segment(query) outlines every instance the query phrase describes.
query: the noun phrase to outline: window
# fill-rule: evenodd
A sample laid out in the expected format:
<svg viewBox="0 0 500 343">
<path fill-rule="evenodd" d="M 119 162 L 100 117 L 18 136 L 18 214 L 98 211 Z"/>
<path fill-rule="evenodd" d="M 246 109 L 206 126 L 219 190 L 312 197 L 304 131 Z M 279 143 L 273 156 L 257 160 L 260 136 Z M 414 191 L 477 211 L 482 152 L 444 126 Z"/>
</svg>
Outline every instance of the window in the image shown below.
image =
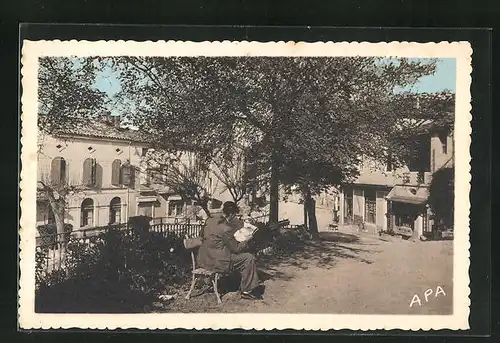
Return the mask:
<svg viewBox="0 0 500 343">
<path fill-rule="evenodd" d="M 51 182 L 54 184 L 61 184 L 65 183 L 66 179 L 66 162 L 64 158 L 60 157 L 57 157 L 52 160 L 51 165 Z"/>
<path fill-rule="evenodd" d="M 142 202 L 138 204 L 138 213 L 141 217 L 142 216 L 153 218 L 154 216 L 153 210 L 154 206 L 154 203 L 152 202 Z"/>
<path fill-rule="evenodd" d="M 365 197 L 365 222 L 376 224 L 376 191 L 371 189 L 367 189 L 364 193 Z"/>
<path fill-rule="evenodd" d="M 351 188 L 346 188 L 343 190 L 344 194 L 344 220 L 348 223 L 352 221 L 354 217 L 353 216 L 353 189 Z"/>
<path fill-rule="evenodd" d="M 81 207 L 81 227 L 88 226 L 92 226 L 93 224 L 94 207 L 94 203 L 92 199 L 88 198 L 87 198 L 82 202 Z"/>
<path fill-rule="evenodd" d="M 102 185 L 102 167 L 98 164 L 94 158 L 88 158 L 84 161 L 83 168 L 83 185 L 89 187 L 95 187 L 100 188 Z"/>
<path fill-rule="evenodd" d="M 111 200 L 110 204 L 109 217 L 109 223 L 112 224 L 119 224 L 121 221 L 121 200 L 119 197 L 115 197 Z"/>
<path fill-rule="evenodd" d="M 115 186 L 119 186 L 122 184 L 121 165 L 121 160 L 117 159 L 112 162 L 112 173 L 111 184 Z"/>
<path fill-rule="evenodd" d="M 122 164 L 121 170 L 122 184 L 131 188 L 134 188 L 135 184 L 135 170 L 133 166 L 127 161 L 123 166 Z"/>
<path fill-rule="evenodd" d="M 173 217 L 182 216 L 183 214 L 184 202 L 181 200 L 176 200 L 172 201 L 169 201 L 168 209 L 168 213 L 169 217 Z"/>
<path fill-rule="evenodd" d="M 86 186 L 95 186 L 96 182 L 96 160 L 92 158 L 88 158 L 84 161 L 83 168 L 83 184 Z"/>
</svg>

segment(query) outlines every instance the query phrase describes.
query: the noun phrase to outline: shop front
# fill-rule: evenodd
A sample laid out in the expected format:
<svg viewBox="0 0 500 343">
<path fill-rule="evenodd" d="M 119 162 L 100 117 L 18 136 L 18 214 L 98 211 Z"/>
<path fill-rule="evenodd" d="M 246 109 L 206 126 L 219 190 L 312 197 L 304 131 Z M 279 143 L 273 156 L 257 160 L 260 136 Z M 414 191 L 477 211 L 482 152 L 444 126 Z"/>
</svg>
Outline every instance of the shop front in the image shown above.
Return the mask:
<svg viewBox="0 0 500 343">
<path fill-rule="evenodd" d="M 388 231 L 406 237 L 419 237 L 426 234 L 429 230 L 429 211 L 426 205 L 428 196 L 428 188 L 420 186 L 397 185 L 392 188 L 386 198 L 388 205 Z"/>
</svg>

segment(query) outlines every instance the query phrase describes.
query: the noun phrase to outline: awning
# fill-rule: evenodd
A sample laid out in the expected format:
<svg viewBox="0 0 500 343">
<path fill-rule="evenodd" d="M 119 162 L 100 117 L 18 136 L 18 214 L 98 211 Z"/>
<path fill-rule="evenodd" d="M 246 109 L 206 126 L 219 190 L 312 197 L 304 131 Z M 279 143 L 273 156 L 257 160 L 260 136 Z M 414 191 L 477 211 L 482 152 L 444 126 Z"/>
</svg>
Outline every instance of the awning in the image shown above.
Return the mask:
<svg viewBox="0 0 500 343">
<path fill-rule="evenodd" d="M 140 196 L 138 197 L 137 198 L 137 202 L 139 203 L 156 202 L 158 200 L 157 196 Z"/>
<path fill-rule="evenodd" d="M 428 188 L 424 187 L 409 186 L 403 185 L 396 185 L 392 189 L 386 197 L 386 199 L 391 201 L 398 202 L 413 204 L 417 204 L 418 205 L 426 203 L 428 198 Z"/>
</svg>

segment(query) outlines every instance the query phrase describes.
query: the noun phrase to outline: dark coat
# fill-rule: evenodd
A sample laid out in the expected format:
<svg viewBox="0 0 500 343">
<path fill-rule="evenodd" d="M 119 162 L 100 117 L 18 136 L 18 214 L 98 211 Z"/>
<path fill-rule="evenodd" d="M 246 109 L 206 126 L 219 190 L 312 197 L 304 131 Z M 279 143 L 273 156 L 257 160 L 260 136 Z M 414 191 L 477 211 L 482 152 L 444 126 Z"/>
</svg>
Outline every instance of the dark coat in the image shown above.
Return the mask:
<svg viewBox="0 0 500 343">
<path fill-rule="evenodd" d="M 198 253 L 197 262 L 198 266 L 210 270 L 218 272 L 229 272 L 233 255 L 241 252 L 247 246 L 246 242 L 239 243 L 234 237 L 235 230 L 222 215 L 216 214 L 207 220 L 204 228 L 202 231 L 202 244 L 199 249 Z"/>
</svg>

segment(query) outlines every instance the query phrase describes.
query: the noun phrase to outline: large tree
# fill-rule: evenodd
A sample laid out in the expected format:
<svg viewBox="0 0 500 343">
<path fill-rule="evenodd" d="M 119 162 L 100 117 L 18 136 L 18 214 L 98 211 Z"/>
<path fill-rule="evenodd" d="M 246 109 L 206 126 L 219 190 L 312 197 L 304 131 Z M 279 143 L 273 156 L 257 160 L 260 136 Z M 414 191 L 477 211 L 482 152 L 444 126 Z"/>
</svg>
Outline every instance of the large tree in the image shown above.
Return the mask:
<svg viewBox="0 0 500 343">
<path fill-rule="evenodd" d="M 82 120 L 91 120 L 101 115 L 106 98 L 105 94 L 95 87 L 96 74 L 98 70 L 98 60 L 94 58 L 45 57 L 39 58 L 38 81 L 38 127 L 41 134 L 58 132 L 81 124 Z"/>
<path fill-rule="evenodd" d="M 84 127 L 86 122 L 101 115 L 105 99 L 105 94 L 94 87 L 95 79 L 98 70 L 95 58 L 39 57 L 38 82 L 38 120 L 39 138 L 42 142 L 45 134 L 57 134 L 76 127 Z M 58 235 L 65 233 L 64 222 L 68 197 L 84 189 L 83 185 L 72 185 L 57 173 L 55 180 L 53 175 L 42 175 L 42 179 L 38 183 L 37 192 L 40 197 L 47 200 L 54 216 L 57 231 Z M 64 175 L 66 170 L 60 170 Z M 44 144 L 39 144 L 41 149 Z"/>
<path fill-rule="evenodd" d="M 131 121 L 142 130 L 155 137 L 158 144 L 171 146 L 188 144 L 205 153 L 208 160 L 232 147 L 234 142 L 243 140 L 252 145 L 260 146 L 259 161 L 268 167 L 270 202 L 270 221 L 277 221 L 278 187 L 288 164 L 304 163 L 305 175 L 296 175 L 297 180 L 307 179 L 308 189 L 322 189 L 330 184 L 351 178 L 356 172 L 356 163 L 362 155 L 380 161 L 387 159 L 388 139 L 400 123 L 403 114 L 411 119 L 415 114 L 411 110 L 393 111 L 394 89 L 412 86 L 420 77 L 434 73 L 435 61 L 399 59 L 385 60 L 380 58 L 350 57 L 291 58 L 283 57 L 230 57 L 162 58 L 121 57 L 110 59 L 112 65 L 120 74 L 122 89 L 119 97 Z M 335 177 L 312 173 L 310 169 L 319 163 L 325 171 L 334 170 Z M 294 182 L 288 175 L 287 182 Z"/>
<path fill-rule="evenodd" d="M 165 186 L 169 189 L 165 191 L 177 194 L 187 203 L 193 203 L 200 207 L 209 218 L 211 215 L 208 205 L 211 198 L 211 190 L 208 183 L 209 173 L 209 166 L 205 160 L 196 153 L 187 151 L 171 151 L 164 149 L 150 149 L 143 158 L 143 168 L 142 173 L 150 178 L 149 182 L 154 185 Z"/>
<path fill-rule="evenodd" d="M 254 151 L 254 168 L 260 173 L 259 180 L 267 180 L 270 197 L 270 220 L 276 222 L 279 184 L 299 184 L 301 192 L 307 197 L 331 186 L 355 178 L 361 157 L 385 162 L 390 154 L 394 165 L 401 161 L 403 138 L 396 145 L 392 137 L 410 132 L 423 123 L 425 105 L 415 102 L 412 96 L 394 94 L 395 89 L 408 88 L 421 77 L 434 73 L 435 63 L 431 60 L 388 59 L 360 57 L 329 57 L 307 58 L 267 57 L 175 57 L 115 57 L 109 58 L 64 59 L 41 61 L 40 111 L 47 118 L 62 119 L 67 112 L 79 114 L 103 106 L 102 94 L 91 86 L 97 64 L 118 72 L 122 90 L 115 99 L 124 117 L 148 136 L 153 138 L 151 143 L 154 148 L 180 150 L 187 147 L 198 152 L 199 164 L 205 166 L 214 161 L 227 159 L 234 146 L 243 143 Z M 435 95 L 423 101 L 434 106 Z"/>
</svg>

